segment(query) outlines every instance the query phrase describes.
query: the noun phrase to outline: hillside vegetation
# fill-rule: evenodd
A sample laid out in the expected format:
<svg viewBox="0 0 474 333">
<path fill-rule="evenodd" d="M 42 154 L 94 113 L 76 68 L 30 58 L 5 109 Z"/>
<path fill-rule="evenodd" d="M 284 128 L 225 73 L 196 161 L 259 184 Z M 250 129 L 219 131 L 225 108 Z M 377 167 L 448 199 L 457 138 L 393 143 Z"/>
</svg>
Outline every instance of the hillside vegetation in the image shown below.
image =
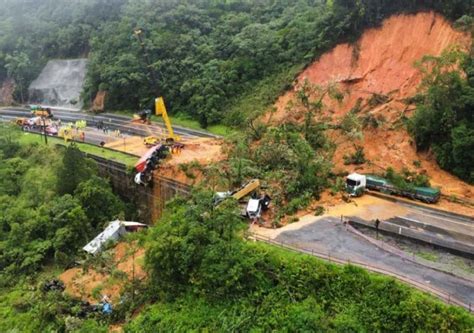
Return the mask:
<svg viewBox="0 0 474 333">
<path fill-rule="evenodd" d="M 85 159 L 76 146 L 56 147 L 54 143 L 47 146 L 42 143 L 25 142 L 20 138 L 24 133 L 5 124 L 0 125 L 0 331 L 36 332 L 64 330 L 68 318 L 73 318 L 81 312 L 81 303 L 59 292 L 46 293 L 42 291 L 43 283 L 50 280 L 65 268 L 75 264 L 76 260 L 83 259 L 80 249 L 104 228 L 105 224 L 116 218 L 133 217 L 131 205 L 125 203 L 113 193 L 108 181 L 98 176 L 97 168 L 94 161 Z M 86 333 L 99 331 L 97 322 L 81 323 Z"/>
<path fill-rule="evenodd" d="M 381 331 L 385 332 L 442 331 L 460 331 L 472 327 L 474 318 L 462 310 L 446 306 L 389 278 L 374 275 L 353 266 L 338 267 L 305 255 L 291 253 L 271 247 L 244 241 L 242 237 L 242 224 L 236 212 L 237 204 L 228 201 L 217 209 L 213 208 L 213 194 L 204 192 L 195 192 L 192 198 L 185 200 L 177 200 L 170 205 L 165 216 L 149 233 L 144 243 L 147 250 L 146 265 L 150 273 L 148 295 L 143 301 L 147 304 L 150 300 L 155 304 L 145 307 L 137 318 L 126 327 L 127 332 L 184 331 L 194 330 L 219 332 L 232 331 L 301 331 L 366 332 Z"/>
<path fill-rule="evenodd" d="M 73 144 L 62 150 L 48 146 L 34 144 L 20 145 L 18 138 L 20 132 L 5 125 L 0 125 L 0 221 L 0 287 L 16 282 L 19 277 L 33 274 L 53 262 L 62 268 L 74 262 L 80 248 L 86 244 L 97 232 L 103 228 L 105 223 L 119 216 L 125 217 L 126 206 L 112 191 L 110 186 L 106 180 L 98 177 L 94 162 L 83 158 L 82 153 Z"/>
<path fill-rule="evenodd" d="M 411 331 L 424 330 L 461 331 L 474 326 L 474 318 L 461 308 L 449 306 L 386 277 L 379 276 L 351 266 L 339 267 L 305 255 L 295 254 L 244 240 L 246 223 L 239 218 L 237 202 L 227 201 L 215 208 L 213 192 L 197 190 L 188 198 L 175 200 L 167 206 L 165 216 L 146 233 L 136 235 L 131 241 L 146 250 L 145 263 L 148 278 L 144 280 L 125 279 L 120 301 L 114 304 L 114 315 L 108 316 L 99 313 L 84 313 L 84 304 L 62 292 L 44 290 L 44 284 L 80 258 L 80 248 L 103 227 L 105 222 L 125 214 L 128 207 L 112 193 L 106 180 L 97 177 L 94 164 L 83 158 L 76 147 L 54 148 L 37 144 L 21 145 L 18 140 L 19 132 L 2 125 L 0 133 L 0 225 L 2 232 L 0 239 L 0 330 L 37 331 L 104 332 L 110 324 L 121 324 L 127 332 L 184 331 L 195 330 L 218 331 L 288 330 L 317 331 Z M 308 149 L 290 134 L 288 138 L 296 152 Z M 106 264 L 106 257 L 98 256 L 88 262 L 93 268 Z M 115 282 L 124 276 L 115 268 Z M 280 135 L 276 132 L 270 136 L 273 140 Z"/>
<path fill-rule="evenodd" d="M 474 58 L 462 52 L 453 51 L 444 53 L 441 57 L 426 56 L 419 66 L 426 73 L 423 84 L 423 91 L 417 104 L 417 110 L 411 121 L 409 128 L 415 139 L 417 148 L 421 150 L 432 149 L 440 166 L 468 182 L 474 185 L 474 115 L 472 111 L 474 107 Z"/>
<path fill-rule="evenodd" d="M 149 106 L 152 98 L 159 93 L 165 96 L 173 113 L 179 112 L 199 120 L 202 126 L 224 121 L 228 124 L 239 125 L 245 121 L 244 115 L 264 110 L 291 83 L 297 71 L 339 42 L 355 40 L 365 28 L 377 25 L 385 18 L 397 12 L 411 12 L 427 9 L 434 9 L 453 19 L 472 12 L 472 1 L 452 1 L 366 0 L 354 1 L 336 0 L 286 1 L 186 1 L 168 0 L 164 1 L 90 0 L 78 2 L 70 0 L 41 0 L 33 2 L 25 0 L 3 0 L 0 16 L 0 78 L 9 75 L 18 82 L 18 98 L 48 58 L 60 57 L 75 57 L 89 55 L 90 63 L 84 95 L 85 102 L 89 104 L 99 90 L 108 91 L 107 108 L 134 109 Z M 132 32 L 137 28 L 144 29 L 144 52 Z"/>
</svg>

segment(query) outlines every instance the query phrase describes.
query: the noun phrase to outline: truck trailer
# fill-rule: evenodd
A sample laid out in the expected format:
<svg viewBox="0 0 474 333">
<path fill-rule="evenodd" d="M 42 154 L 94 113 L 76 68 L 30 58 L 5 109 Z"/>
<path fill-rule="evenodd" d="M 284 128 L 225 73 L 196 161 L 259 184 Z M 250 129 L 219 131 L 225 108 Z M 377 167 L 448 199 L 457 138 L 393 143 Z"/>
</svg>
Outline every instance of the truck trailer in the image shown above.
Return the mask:
<svg viewBox="0 0 474 333">
<path fill-rule="evenodd" d="M 364 194 L 366 190 L 378 191 L 385 194 L 394 195 L 405 197 L 415 200 L 419 200 L 428 203 L 435 203 L 439 200 L 441 193 L 439 189 L 428 187 L 419 187 L 415 186 L 405 189 L 400 188 L 394 185 L 388 179 L 374 175 L 365 175 L 356 173 L 352 173 L 346 177 L 346 191 L 352 196 L 360 196 Z"/>
</svg>

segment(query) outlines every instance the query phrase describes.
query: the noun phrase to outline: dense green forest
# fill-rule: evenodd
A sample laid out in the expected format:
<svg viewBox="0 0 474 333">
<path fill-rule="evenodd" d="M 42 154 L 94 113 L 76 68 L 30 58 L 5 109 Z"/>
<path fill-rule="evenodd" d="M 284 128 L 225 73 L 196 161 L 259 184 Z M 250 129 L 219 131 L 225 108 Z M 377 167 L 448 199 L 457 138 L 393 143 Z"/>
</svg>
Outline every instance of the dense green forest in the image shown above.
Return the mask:
<svg viewBox="0 0 474 333">
<path fill-rule="evenodd" d="M 409 128 L 414 136 L 418 150 L 425 150 L 432 149 L 440 166 L 468 182 L 474 184 L 474 115 L 472 111 L 474 107 L 474 59 L 472 55 L 455 50 L 451 50 L 438 57 L 426 56 L 419 64 L 420 69 L 425 73 L 421 94 L 417 96 L 417 110 L 414 116 L 410 121 Z"/>
<path fill-rule="evenodd" d="M 0 131 L 0 226 L 0 286 L 15 282 L 21 275 L 34 273 L 52 262 L 64 267 L 74 262 L 79 249 L 99 231 L 103 229 L 105 223 L 119 216 L 125 217 L 128 208 L 113 192 L 107 181 L 98 177 L 96 167 L 93 161 L 85 159 L 80 151 L 73 144 L 63 151 L 52 146 L 36 145 L 20 145 L 17 140 L 20 131 L 1 124 Z"/>
<path fill-rule="evenodd" d="M 26 332 L 55 331 L 63 329 L 68 316 L 75 316 L 80 310 L 80 302 L 60 293 L 43 293 L 41 287 L 42 282 L 53 278 L 65 268 L 75 264 L 76 260 L 84 259 L 80 249 L 103 229 L 106 223 L 116 218 L 134 217 L 132 205 L 125 203 L 113 193 L 111 187 L 106 179 L 98 177 L 97 168 L 94 161 L 84 158 L 82 152 L 72 144 L 66 148 L 40 144 L 22 144 L 19 135 L 29 135 L 5 124 L 0 124 L 0 331 L 5 332 L 11 331 Z M 98 331 L 98 323 L 91 321 L 89 327 L 87 323 L 83 324 L 84 332 Z"/>
<path fill-rule="evenodd" d="M 338 42 L 355 40 L 365 28 L 377 25 L 385 18 L 395 13 L 434 9 L 454 20 L 473 11 L 472 1 L 453 0 L 449 1 L 375 0 L 346 1 L 340 0 L 325 1 L 321 0 L 202 1 L 168 0 L 164 1 L 90 0 L 78 2 L 71 0 L 52 1 L 2 0 L 0 16 L 0 77 L 8 74 L 16 79 L 20 90 L 24 90 L 46 60 L 55 57 L 75 57 L 89 55 L 90 63 L 84 95 L 85 102 L 89 104 L 99 89 L 108 93 L 108 109 L 136 109 L 150 106 L 152 99 L 158 94 L 165 96 L 171 112 L 185 114 L 199 120 L 202 126 L 223 121 L 230 125 L 241 125 L 247 114 L 260 111 L 290 84 L 296 72 Z M 136 28 L 143 28 L 143 49 L 133 33 Z"/>
</svg>

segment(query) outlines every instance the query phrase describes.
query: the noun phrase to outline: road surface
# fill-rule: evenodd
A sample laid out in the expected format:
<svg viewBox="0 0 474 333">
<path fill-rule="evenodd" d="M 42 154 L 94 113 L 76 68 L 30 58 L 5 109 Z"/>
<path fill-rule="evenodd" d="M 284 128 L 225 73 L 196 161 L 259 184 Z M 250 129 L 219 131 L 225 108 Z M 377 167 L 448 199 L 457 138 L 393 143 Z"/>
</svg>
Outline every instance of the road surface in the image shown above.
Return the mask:
<svg viewBox="0 0 474 333">
<path fill-rule="evenodd" d="M 331 257 L 354 262 L 358 262 L 402 276 L 421 284 L 437 289 L 466 304 L 474 304 L 474 282 L 464 278 L 459 277 L 443 272 L 406 260 L 399 256 L 383 250 L 360 237 L 347 230 L 338 217 L 314 217 L 313 221 L 302 224 L 300 228 L 295 225 L 288 225 L 275 233 L 273 239 L 301 250 L 304 252 L 313 251 L 327 254 Z M 252 232 L 268 237 L 269 233 L 264 228 L 254 228 Z"/>
<path fill-rule="evenodd" d="M 155 122 L 151 125 L 147 125 L 138 123 L 132 123 L 131 118 L 126 116 L 111 114 L 102 114 L 96 115 L 75 111 L 63 109 L 53 109 L 52 113 L 55 119 L 61 119 L 62 122 L 74 122 L 78 120 L 86 120 L 89 127 L 90 126 L 95 126 L 101 121 L 111 130 L 119 129 L 123 133 L 145 137 L 147 136 L 159 134 L 164 132 L 165 128 L 163 124 Z M 178 126 L 172 126 L 176 134 L 184 138 L 194 138 L 198 137 L 211 138 L 216 138 L 219 137 L 207 132 L 190 129 Z M 8 107 L 0 109 L 0 118 L 6 120 L 13 120 L 19 117 L 31 117 L 31 112 L 25 109 Z"/>
</svg>

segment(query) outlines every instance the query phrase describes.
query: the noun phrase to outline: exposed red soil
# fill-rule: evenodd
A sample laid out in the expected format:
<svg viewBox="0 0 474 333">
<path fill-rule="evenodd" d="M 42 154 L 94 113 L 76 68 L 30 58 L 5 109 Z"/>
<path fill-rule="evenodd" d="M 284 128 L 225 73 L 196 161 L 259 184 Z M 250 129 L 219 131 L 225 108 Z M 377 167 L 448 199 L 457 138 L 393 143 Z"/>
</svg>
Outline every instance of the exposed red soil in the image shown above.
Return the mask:
<svg viewBox="0 0 474 333">
<path fill-rule="evenodd" d="M 195 139 L 183 140 L 184 147 L 180 153 L 172 155 L 172 158 L 168 159 L 164 165 L 167 166 L 174 166 L 187 163 L 196 162 L 202 165 L 207 165 L 213 162 L 218 162 L 225 158 L 224 154 L 222 152 L 223 141 L 219 139 L 197 138 Z"/>
<path fill-rule="evenodd" d="M 470 45 L 470 35 L 454 30 L 448 21 L 435 13 L 421 13 L 414 15 L 402 15 L 394 16 L 384 21 L 382 27 L 367 30 L 356 44 L 340 44 L 308 67 L 298 76 L 296 89 L 306 80 L 316 84 L 338 83 L 340 87 L 346 94 L 342 104 L 328 103 L 328 109 L 337 115 L 341 115 L 350 110 L 359 98 L 366 100 L 374 93 L 387 95 L 391 93 L 391 97 L 395 100 L 400 100 L 414 95 L 421 80 L 421 73 L 414 67 L 414 63 L 426 55 L 440 55 L 447 47 L 458 46 L 466 48 Z M 294 96 L 291 90 L 280 98 L 276 106 L 278 110 L 277 115 L 284 116 L 283 111 L 287 103 Z"/>
<path fill-rule="evenodd" d="M 337 145 L 333 161 L 335 165 L 336 171 L 349 172 L 356 170 L 360 172 L 381 172 L 390 166 L 398 170 L 405 168 L 429 175 L 432 186 L 440 186 L 443 194 L 470 200 L 474 197 L 474 187 L 463 182 L 456 177 L 440 169 L 432 155 L 428 153 L 418 153 L 411 138 L 401 122 L 402 116 L 410 117 L 416 107 L 407 104 L 406 99 L 416 94 L 422 79 L 422 73 L 413 65 L 425 55 L 439 55 L 446 49 L 453 47 L 468 49 L 471 43 L 470 35 L 455 30 L 443 17 L 431 12 L 412 15 L 402 15 L 394 16 L 384 21 L 381 27 L 367 30 L 356 44 L 340 44 L 306 68 L 298 77 L 293 90 L 289 91 L 280 97 L 276 104 L 276 113 L 266 115 L 267 121 L 278 123 L 288 119 L 303 119 L 298 109 L 288 107 L 289 102 L 294 100 L 295 93 L 307 79 L 312 84 L 322 85 L 335 84 L 344 95 L 343 102 L 338 102 L 325 97 L 323 114 L 329 117 L 335 125 L 338 121 L 360 102 L 359 118 L 371 116 L 382 121 L 378 128 L 366 127 L 361 140 L 354 140 L 341 135 L 339 131 L 329 131 L 329 135 Z M 371 162 L 359 167 L 344 165 L 344 155 L 354 153 L 354 144 L 363 146 L 366 158 Z M 368 104 L 375 93 L 383 96 L 387 99 L 379 103 Z M 440 206 L 449 209 L 456 209 L 457 205 L 442 199 Z M 462 208 L 464 213 L 474 216 L 474 210 Z M 421 166 L 415 167 L 419 162 Z"/>
<path fill-rule="evenodd" d="M 100 295 L 108 295 L 115 303 L 119 298 L 124 282 L 116 279 L 112 279 L 110 275 L 99 272 L 91 268 L 87 271 L 80 267 L 75 267 L 64 272 L 59 276 L 60 280 L 64 282 L 66 288 L 65 290 L 68 294 L 96 304 L 98 300 L 94 298 L 93 294 L 94 288 L 101 287 Z M 130 280 L 133 276 L 138 279 L 142 279 L 146 277 L 146 273 L 142 266 L 145 250 L 141 248 L 134 249 L 129 243 L 119 243 L 113 250 L 115 268 L 125 273 Z M 133 255 L 133 250 L 136 253 Z"/>
<path fill-rule="evenodd" d="M 105 103 L 106 95 L 107 95 L 106 91 L 99 91 L 94 99 L 92 106 L 92 110 L 95 112 L 103 112 L 105 107 Z"/>
<path fill-rule="evenodd" d="M 207 165 L 213 162 L 221 161 L 225 157 L 221 150 L 222 150 L 223 140 L 206 138 L 194 138 L 180 141 L 184 144 L 184 148 L 180 152 L 175 152 L 165 161 L 164 166 L 176 166 L 187 163 L 196 162 L 202 165 Z M 120 138 L 105 145 L 106 147 L 140 156 L 144 155 L 150 148 L 145 145 L 143 137 L 133 136 L 129 136 L 124 139 Z"/>
</svg>

